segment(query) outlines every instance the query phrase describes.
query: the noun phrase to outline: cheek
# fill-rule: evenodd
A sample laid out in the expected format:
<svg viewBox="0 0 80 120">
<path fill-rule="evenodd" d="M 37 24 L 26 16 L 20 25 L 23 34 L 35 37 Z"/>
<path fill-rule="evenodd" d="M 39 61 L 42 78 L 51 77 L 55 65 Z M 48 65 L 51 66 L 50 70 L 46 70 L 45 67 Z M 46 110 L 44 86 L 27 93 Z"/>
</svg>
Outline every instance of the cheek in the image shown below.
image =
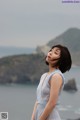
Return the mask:
<svg viewBox="0 0 80 120">
<path fill-rule="evenodd" d="M 60 57 L 59 55 L 54 54 L 52 57 L 52 59 L 56 59 Z"/>
<path fill-rule="evenodd" d="M 53 53 L 52 56 L 52 58 L 59 56 Z"/>
</svg>

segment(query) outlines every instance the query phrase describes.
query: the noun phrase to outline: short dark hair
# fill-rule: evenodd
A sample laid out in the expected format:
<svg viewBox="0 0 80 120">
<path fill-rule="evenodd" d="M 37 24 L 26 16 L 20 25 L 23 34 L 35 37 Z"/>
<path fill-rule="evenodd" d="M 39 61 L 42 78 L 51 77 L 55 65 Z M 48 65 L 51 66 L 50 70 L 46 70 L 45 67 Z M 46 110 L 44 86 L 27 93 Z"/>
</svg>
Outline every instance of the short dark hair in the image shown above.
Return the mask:
<svg viewBox="0 0 80 120">
<path fill-rule="evenodd" d="M 65 72 L 70 70 L 72 63 L 71 56 L 69 51 L 67 47 L 59 44 L 57 45 L 51 46 L 53 47 L 49 50 L 51 50 L 56 47 L 58 47 L 60 50 L 61 51 L 59 60 L 57 61 L 59 62 L 55 62 L 57 63 L 53 66 L 57 67 L 58 66 L 62 73 L 66 73 Z M 45 61 L 48 66 L 50 64 L 46 61 Z"/>
</svg>

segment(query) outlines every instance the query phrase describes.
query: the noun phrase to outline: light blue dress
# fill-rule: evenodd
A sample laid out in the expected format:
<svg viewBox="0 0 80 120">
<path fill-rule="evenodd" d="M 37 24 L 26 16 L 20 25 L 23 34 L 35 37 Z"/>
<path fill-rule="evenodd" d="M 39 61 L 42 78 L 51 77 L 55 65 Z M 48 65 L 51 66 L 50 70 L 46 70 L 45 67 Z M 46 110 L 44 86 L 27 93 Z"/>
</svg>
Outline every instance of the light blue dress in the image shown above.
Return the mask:
<svg viewBox="0 0 80 120">
<path fill-rule="evenodd" d="M 63 82 L 62 87 L 59 92 L 59 94 L 57 102 L 55 108 L 53 108 L 52 112 L 50 114 L 47 118 L 46 120 L 61 120 L 57 109 L 57 105 L 59 104 L 59 97 L 62 89 L 64 85 L 64 80 L 65 80 L 64 76 L 60 70 L 58 69 L 57 69 L 48 75 L 46 74 L 48 73 L 45 73 L 41 76 L 39 84 L 37 88 L 37 101 L 38 103 L 35 114 L 35 120 L 39 120 L 39 117 L 43 111 L 49 99 L 50 93 L 50 88 L 49 81 L 51 78 L 55 73 L 59 73 L 62 77 Z"/>
</svg>

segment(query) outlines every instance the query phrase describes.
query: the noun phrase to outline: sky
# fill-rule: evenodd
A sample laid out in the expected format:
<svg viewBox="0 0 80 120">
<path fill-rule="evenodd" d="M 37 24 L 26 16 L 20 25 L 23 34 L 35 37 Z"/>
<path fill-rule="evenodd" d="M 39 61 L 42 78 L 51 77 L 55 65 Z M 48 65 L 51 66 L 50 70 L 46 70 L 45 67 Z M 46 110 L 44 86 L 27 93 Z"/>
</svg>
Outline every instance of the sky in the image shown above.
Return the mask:
<svg viewBox="0 0 80 120">
<path fill-rule="evenodd" d="M 52 39 L 54 38 L 68 29 L 73 27 L 80 28 L 80 3 L 62 3 L 62 0 L 0 0 L 0 46 L 9 46 L 35 48 L 38 46 L 40 46 L 44 45 Z"/>
</svg>

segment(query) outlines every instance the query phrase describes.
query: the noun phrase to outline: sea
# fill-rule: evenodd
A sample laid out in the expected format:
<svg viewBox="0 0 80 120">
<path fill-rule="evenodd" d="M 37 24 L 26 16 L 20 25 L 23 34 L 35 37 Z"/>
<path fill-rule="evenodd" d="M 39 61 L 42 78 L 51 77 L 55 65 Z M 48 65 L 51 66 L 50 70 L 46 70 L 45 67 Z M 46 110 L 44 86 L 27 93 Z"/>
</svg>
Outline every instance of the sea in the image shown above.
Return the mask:
<svg viewBox="0 0 80 120">
<path fill-rule="evenodd" d="M 36 93 L 37 85 L 32 85 L 28 84 L 30 85 L 12 84 L 8 84 L 4 85 L 0 85 L 0 114 L 1 112 L 5 113 L 3 112 L 8 112 L 8 120 L 31 120 L 31 116 L 33 109 L 36 98 Z M 70 71 L 65 73 L 64 75 L 65 77 L 66 82 L 70 79 L 74 78 L 76 81 L 77 86 L 78 90 L 79 91 L 75 92 L 62 91 L 60 98 L 60 104 L 58 105 L 58 109 L 61 119 L 61 120 L 65 120 L 72 119 L 80 118 L 80 66 L 75 66 L 73 67 L 72 67 Z"/>
</svg>

